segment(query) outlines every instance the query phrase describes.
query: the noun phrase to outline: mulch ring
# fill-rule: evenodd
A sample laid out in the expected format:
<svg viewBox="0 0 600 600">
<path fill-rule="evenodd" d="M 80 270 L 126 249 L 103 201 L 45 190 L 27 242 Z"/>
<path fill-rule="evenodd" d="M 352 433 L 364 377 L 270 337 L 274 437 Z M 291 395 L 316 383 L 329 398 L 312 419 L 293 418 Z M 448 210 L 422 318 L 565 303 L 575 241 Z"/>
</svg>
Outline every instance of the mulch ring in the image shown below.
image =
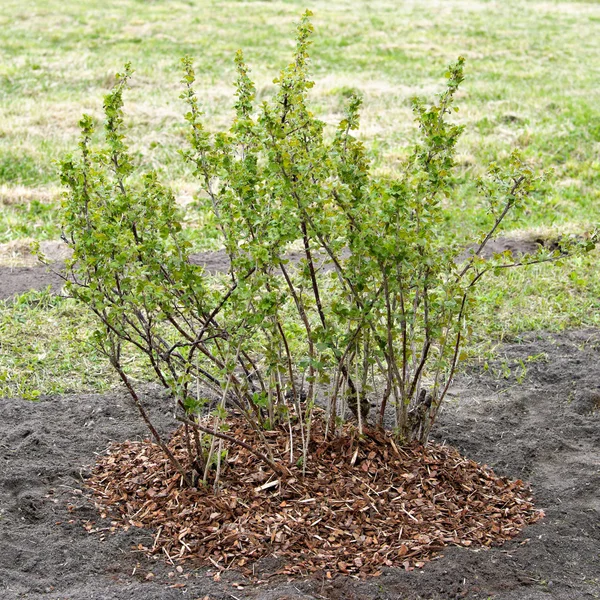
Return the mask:
<svg viewBox="0 0 600 600">
<path fill-rule="evenodd" d="M 298 465 L 290 462 L 290 434 L 286 429 L 265 432 L 275 458 L 290 471 L 288 477 L 278 477 L 250 452 L 238 446 L 228 447 L 218 495 L 211 488 L 186 488 L 158 446 L 149 441 L 112 444 L 107 455 L 99 459 L 88 482 L 103 517 L 113 518 L 112 528 L 145 527 L 155 531 L 152 546 L 136 548 L 149 554 L 163 553 L 172 564 L 191 558 L 222 570 L 234 568 L 251 577 L 253 563 L 264 556 L 277 555 L 285 565 L 278 573 L 304 575 L 319 571 L 330 577 L 337 572 L 363 577 L 378 575 L 384 566 L 401 566 L 408 570 L 422 567 L 447 545 L 490 546 L 512 538 L 525 526 L 544 516 L 534 508 L 528 487 L 520 480 L 512 481 L 497 476 L 489 469 L 463 457 L 453 448 L 435 444 L 399 447 L 387 433 L 371 430 L 360 437 L 347 426 L 346 435 L 325 441 L 323 423 L 315 420 L 306 476 Z M 230 418 L 228 433 L 260 448 L 256 434 L 242 418 Z M 183 463 L 187 456 L 181 430 L 177 431 L 169 443 L 172 451 Z M 90 533 L 102 529 L 92 522 L 85 525 Z M 295 447 L 294 462 L 302 453 Z"/>
</svg>

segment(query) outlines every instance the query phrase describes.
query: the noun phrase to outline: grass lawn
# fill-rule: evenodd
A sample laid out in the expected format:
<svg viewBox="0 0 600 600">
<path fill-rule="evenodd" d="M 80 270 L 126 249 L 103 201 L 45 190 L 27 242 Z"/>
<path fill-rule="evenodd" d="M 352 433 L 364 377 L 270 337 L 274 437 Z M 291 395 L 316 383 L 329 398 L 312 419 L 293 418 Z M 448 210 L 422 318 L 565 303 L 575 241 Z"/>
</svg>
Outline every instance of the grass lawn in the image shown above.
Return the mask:
<svg viewBox="0 0 600 600">
<path fill-rule="evenodd" d="M 409 99 L 416 95 L 431 98 L 443 88 L 445 66 L 459 55 L 465 56 L 467 77 L 460 93 L 460 111 L 455 118 L 466 127 L 459 147 L 458 192 L 448 211 L 448 230 L 469 239 L 474 226 L 488 220 L 471 182 L 493 160 L 502 162 L 515 147 L 537 168 L 554 172 L 537 194 L 527 212 L 508 225 L 512 235 L 524 236 L 590 232 L 600 219 L 600 2 L 445 0 L 417 2 L 336 0 L 313 2 L 315 34 L 312 52 L 315 87 L 312 94 L 315 112 L 328 123 L 338 121 L 345 102 L 355 89 L 364 94 L 361 134 L 379 171 L 392 174 L 408 151 L 415 134 Z M 243 48 L 261 99 L 274 91 L 272 80 L 292 56 L 294 23 L 308 5 L 299 1 L 117 0 L 3 0 L 0 16 L 0 244 L 26 244 L 27 239 L 50 240 L 59 238 L 58 213 L 60 186 L 55 163 L 77 146 L 78 121 L 83 111 L 100 117 L 103 97 L 126 61 L 131 61 L 136 73 L 125 99 L 131 146 L 139 162 L 159 170 L 185 204 L 198 188 L 177 152 L 184 145 L 180 58 L 188 53 L 196 58 L 197 87 L 209 130 L 226 127 L 231 116 L 235 50 Z M 13 303 L 0 303 L 0 396 L 101 389 L 112 381 L 104 364 L 88 350 L 89 320 L 70 300 L 32 293 Z M 600 324 L 600 275 L 597 250 L 559 266 L 541 266 L 489 279 L 480 290 L 471 353 L 481 353 L 496 341 L 532 329 L 551 329 Z M 215 240 L 195 240 L 199 250 L 214 248 Z"/>
</svg>

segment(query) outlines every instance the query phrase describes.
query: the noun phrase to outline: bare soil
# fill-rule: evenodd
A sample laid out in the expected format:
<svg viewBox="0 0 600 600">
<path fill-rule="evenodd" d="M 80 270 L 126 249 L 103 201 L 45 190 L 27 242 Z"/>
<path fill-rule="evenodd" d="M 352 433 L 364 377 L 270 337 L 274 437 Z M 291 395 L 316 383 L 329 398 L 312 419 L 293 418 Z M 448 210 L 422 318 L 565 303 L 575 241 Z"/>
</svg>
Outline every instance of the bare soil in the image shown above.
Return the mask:
<svg viewBox="0 0 600 600">
<path fill-rule="evenodd" d="M 61 241 L 41 242 L 40 249 L 51 264 L 50 268 L 39 264 L 36 257 L 32 254 L 28 243 L 19 248 L 12 244 L 0 245 L 0 299 L 5 299 L 32 290 L 43 290 L 49 285 L 54 292 L 61 289 L 63 281 L 57 273 L 64 271 L 64 259 L 71 257 L 71 250 Z M 489 241 L 481 255 L 485 257 L 508 251 L 515 257 L 536 252 L 542 245 L 554 249 L 556 244 L 550 240 L 538 239 L 519 239 L 499 237 Z M 197 265 L 202 265 L 209 273 L 226 272 L 229 266 L 229 259 L 225 251 L 221 251 L 197 253 L 190 256 L 190 262 Z M 469 246 L 457 259 L 463 260 L 470 256 L 476 246 Z M 301 258 L 300 253 L 292 253 L 287 256 L 294 263 Z M 11 264 L 3 267 L 3 261 Z M 325 264 L 325 269 L 331 267 Z"/>
<path fill-rule="evenodd" d="M 279 567 L 276 557 L 261 560 L 255 572 L 267 582 L 256 585 L 232 570 L 215 577 L 217 570 L 185 568 L 181 574 L 163 558 L 149 559 L 134 547 L 151 545 L 155 532 L 134 528 L 89 534 L 86 524 L 102 529 L 102 521 L 85 491 L 84 482 L 98 456 L 111 441 L 142 439 L 147 433 L 125 394 L 119 390 L 103 395 L 85 394 L 43 397 L 35 404 L 18 398 L 0 399 L 0 597 L 58 600 L 115 599 L 152 600 L 178 598 L 301 600 L 324 598 L 352 600 L 486 598 L 532 600 L 551 598 L 570 600 L 600 598 L 600 330 L 579 330 L 553 334 L 530 334 L 498 349 L 498 357 L 485 368 L 476 365 L 458 377 L 435 433 L 436 440 L 457 447 L 465 456 L 492 467 L 498 475 L 531 482 L 537 507 L 543 509 L 547 517 L 528 527 L 511 542 L 489 549 L 450 548 L 419 571 L 385 568 L 381 577 L 361 580 L 349 577 L 290 579 L 267 576 Z M 46 286 L 45 269 L 12 270 L 12 279 L 0 270 L 0 297 Z M 160 390 L 149 387 L 146 399 L 155 420 L 166 433 L 174 426 Z"/>
<path fill-rule="evenodd" d="M 0 300 L 8 299 L 31 290 L 43 290 L 49 286 L 53 292 L 59 292 L 62 288 L 64 281 L 59 274 L 64 272 L 64 259 L 71 255 L 69 250 L 61 241 L 53 244 L 51 253 L 47 248 L 43 249 L 48 259 L 51 263 L 50 267 L 42 265 L 27 250 L 22 254 L 16 254 L 17 266 L 0 266 Z M 207 271 L 212 273 L 226 271 L 229 265 L 229 259 L 224 251 L 192 254 L 191 263 L 204 266 Z"/>
</svg>

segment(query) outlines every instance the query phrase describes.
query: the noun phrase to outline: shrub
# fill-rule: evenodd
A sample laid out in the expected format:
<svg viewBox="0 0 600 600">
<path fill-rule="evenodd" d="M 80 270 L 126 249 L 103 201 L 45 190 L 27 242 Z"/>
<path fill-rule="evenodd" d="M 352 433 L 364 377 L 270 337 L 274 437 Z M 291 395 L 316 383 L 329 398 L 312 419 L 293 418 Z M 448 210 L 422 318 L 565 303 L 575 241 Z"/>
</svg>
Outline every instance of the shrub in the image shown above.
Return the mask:
<svg viewBox="0 0 600 600">
<path fill-rule="evenodd" d="M 62 179 L 69 189 L 64 205 L 64 238 L 73 249 L 68 290 L 91 309 L 101 324 L 95 338 L 126 386 L 153 435 L 190 485 L 219 475 L 223 442 L 247 445 L 227 431 L 227 413 L 232 410 L 243 415 L 261 436 L 268 429 L 283 426 L 302 437 L 302 456 L 290 455 L 290 461 L 306 464 L 316 406 L 324 406 L 328 435 L 338 435 L 348 407 L 361 431 L 369 419 L 381 427 L 386 414 L 391 412 L 399 442 L 426 442 L 459 362 L 474 288 L 488 270 L 518 264 L 506 257 L 484 262 L 480 254 L 509 212 L 522 204 L 532 188 L 532 174 L 515 153 L 505 168 L 493 166 L 480 186 L 495 217 L 492 229 L 477 234 L 479 242 L 466 261 L 457 262 L 458 249 L 446 239 L 443 205 L 454 200 L 453 172 L 455 147 L 463 128 L 449 120 L 463 75 L 463 58 L 448 68 L 446 89 L 430 107 L 417 100 L 413 103 L 420 138 L 395 178 L 374 177 L 363 144 L 353 135 L 359 126 L 360 97 L 352 97 L 334 135 L 327 139 L 324 123 L 315 117 L 306 103 L 312 83 L 308 77 L 311 25 L 308 11 L 299 22 L 294 60 L 276 79 L 278 90 L 272 99 L 255 108 L 255 90 L 241 53 L 237 54 L 235 117 L 230 130 L 212 135 L 203 127 L 191 58 L 183 59 L 189 145 L 181 154 L 193 167 L 202 189 L 200 210 L 212 213 L 210 227 L 217 228 L 230 260 L 229 273 L 212 275 L 192 263 L 174 196 L 153 171 L 139 174 L 127 149 L 123 128 L 123 93 L 132 74 L 129 64 L 105 99 L 104 146 L 93 147 L 94 123 L 88 115 L 81 120 L 80 158 L 69 157 L 62 163 Z M 178 464 L 153 426 L 145 410 L 137 384 L 127 374 L 121 351 L 128 344 L 147 356 L 159 382 L 170 391 L 178 419 L 184 424 L 190 465 Z M 275 472 L 281 471 L 266 445 L 249 448 Z"/>
</svg>

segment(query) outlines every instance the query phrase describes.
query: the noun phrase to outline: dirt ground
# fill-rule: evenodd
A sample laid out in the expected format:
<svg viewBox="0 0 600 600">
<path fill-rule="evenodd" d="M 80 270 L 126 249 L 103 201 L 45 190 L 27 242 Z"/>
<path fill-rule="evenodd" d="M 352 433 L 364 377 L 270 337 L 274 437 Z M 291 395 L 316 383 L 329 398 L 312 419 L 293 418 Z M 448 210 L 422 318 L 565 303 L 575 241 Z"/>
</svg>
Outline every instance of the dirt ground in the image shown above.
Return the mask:
<svg viewBox="0 0 600 600">
<path fill-rule="evenodd" d="M 488 550 L 448 548 L 442 557 L 413 572 L 387 568 L 381 577 L 362 581 L 337 575 L 333 580 L 271 578 L 264 584 L 253 584 L 234 572 L 226 572 L 215 582 L 215 570 L 186 568 L 181 574 L 164 560 L 151 560 L 131 550 L 138 544 L 151 545 L 152 532 L 132 528 L 128 531 L 88 533 L 84 526 L 87 521 L 101 529 L 111 524 L 101 520 L 83 489 L 83 482 L 97 454 L 104 451 L 109 441 L 143 438 L 147 433 L 125 394 L 120 390 L 104 395 L 85 394 L 45 397 L 34 403 L 15 398 L 0 400 L 0 598 L 153 600 L 179 598 L 301 600 L 324 598 L 352 600 L 365 599 L 452 599 L 457 598 L 523 600 L 554 598 L 564 600 L 600 599 L 600 330 L 582 330 L 553 334 L 531 334 L 499 348 L 496 359 L 485 368 L 476 365 L 457 379 L 434 437 L 456 447 L 468 457 L 491 466 L 498 474 L 530 481 L 538 507 L 544 509 L 547 517 L 524 530 L 513 542 Z M 0 269 L 0 298 L 54 283 L 43 268 Z M 146 400 L 155 419 L 166 432 L 173 424 L 158 389 L 149 388 Z M 272 572 L 278 562 L 274 557 L 257 565 L 257 574 Z"/>
<path fill-rule="evenodd" d="M 0 244 L 0 299 L 6 299 L 33 289 L 40 290 L 49 286 L 55 292 L 61 289 L 63 280 L 56 274 L 64 269 L 64 260 L 71 256 L 71 251 L 62 241 L 50 241 L 40 243 L 40 249 L 52 266 L 49 268 L 39 264 L 37 257 L 33 255 L 29 244 L 16 245 L 12 243 Z M 486 257 L 509 250 L 514 256 L 533 253 L 542 245 L 553 247 L 551 241 L 539 239 L 519 239 L 500 237 L 489 241 L 481 255 Z M 224 250 L 212 252 L 207 252 L 192 254 L 189 261 L 194 264 L 201 265 L 210 273 L 227 271 L 230 261 Z M 467 258 L 475 246 L 470 246 L 458 257 L 459 261 Z M 286 256 L 294 263 L 302 257 L 299 253 L 292 253 Z"/>
</svg>

